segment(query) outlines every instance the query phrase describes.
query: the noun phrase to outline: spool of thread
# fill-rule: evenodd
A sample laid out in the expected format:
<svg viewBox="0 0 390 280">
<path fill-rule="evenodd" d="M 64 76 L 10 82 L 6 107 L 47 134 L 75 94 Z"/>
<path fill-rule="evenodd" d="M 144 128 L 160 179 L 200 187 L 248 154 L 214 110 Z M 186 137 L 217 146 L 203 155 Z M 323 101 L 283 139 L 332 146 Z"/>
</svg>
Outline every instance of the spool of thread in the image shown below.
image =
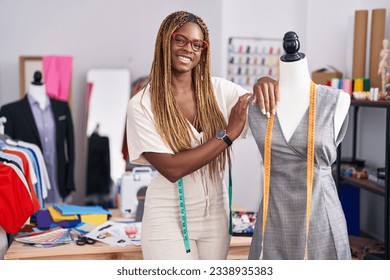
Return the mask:
<svg viewBox="0 0 390 280">
<path fill-rule="evenodd" d="M 375 88 L 374 91 L 374 101 L 378 101 L 379 97 L 379 88 Z"/>
<path fill-rule="evenodd" d="M 332 78 L 331 81 L 331 87 L 334 88 L 339 88 L 339 79 L 337 78 Z"/>
<path fill-rule="evenodd" d="M 363 91 L 370 91 L 370 79 L 368 78 L 364 78 L 363 81 Z"/>
<path fill-rule="evenodd" d="M 354 80 L 354 90 L 352 91 L 357 92 L 362 92 L 363 90 L 363 79 L 360 79 L 358 78 Z"/>
<path fill-rule="evenodd" d="M 343 81 L 343 85 L 342 89 L 346 92 L 350 94 L 352 97 L 352 80 L 350 79 L 344 79 Z"/>
<path fill-rule="evenodd" d="M 338 89 L 343 89 L 343 79 L 339 79 Z"/>
</svg>

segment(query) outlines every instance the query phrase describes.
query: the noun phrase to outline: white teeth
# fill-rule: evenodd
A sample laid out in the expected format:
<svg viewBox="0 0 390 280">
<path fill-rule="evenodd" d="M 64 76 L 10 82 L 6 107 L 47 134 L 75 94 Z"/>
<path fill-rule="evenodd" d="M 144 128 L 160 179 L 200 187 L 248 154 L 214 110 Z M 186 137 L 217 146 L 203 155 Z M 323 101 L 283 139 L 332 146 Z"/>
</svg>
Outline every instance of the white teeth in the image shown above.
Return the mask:
<svg viewBox="0 0 390 280">
<path fill-rule="evenodd" d="M 179 59 L 184 62 L 189 62 L 192 60 L 188 58 L 183 56 L 178 56 Z"/>
</svg>

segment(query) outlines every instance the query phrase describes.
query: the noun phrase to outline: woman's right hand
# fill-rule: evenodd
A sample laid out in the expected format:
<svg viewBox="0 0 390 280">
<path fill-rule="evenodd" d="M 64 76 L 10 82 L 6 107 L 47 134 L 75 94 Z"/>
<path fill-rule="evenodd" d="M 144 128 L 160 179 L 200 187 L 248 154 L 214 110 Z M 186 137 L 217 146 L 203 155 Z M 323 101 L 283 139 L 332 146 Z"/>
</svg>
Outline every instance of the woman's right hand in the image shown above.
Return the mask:
<svg viewBox="0 0 390 280">
<path fill-rule="evenodd" d="M 226 131 L 229 137 L 232 141 L 236 139 L 241 133 L 244 129 L 247 117 L 247 110 L 249 102 L 249 98 L 253 95 L 251 93 L 247 93 L 239 97 L 238 101 L 236 103 L 232 108 L 230 113 L 228 127 L 227 125 Z"/>
</svg>

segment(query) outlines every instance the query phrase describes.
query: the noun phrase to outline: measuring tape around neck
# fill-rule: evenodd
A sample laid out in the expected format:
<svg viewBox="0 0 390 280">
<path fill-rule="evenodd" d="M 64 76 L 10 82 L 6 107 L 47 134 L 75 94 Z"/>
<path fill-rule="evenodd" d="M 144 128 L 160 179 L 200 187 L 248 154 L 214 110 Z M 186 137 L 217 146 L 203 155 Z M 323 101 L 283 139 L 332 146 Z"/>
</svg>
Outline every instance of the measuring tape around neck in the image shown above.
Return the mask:
<svg viewBox="0 0 390 280">
<path fill-rule="evenodd" d="M 314 171 L 314 151 L 315 129 L 316 105 L 316 85 L 311 81 L 310 90 L 309 117 L 308 120 L 308 136 L 307 159 L 307 187 L 306 210 L 306 221 L 305 244 L 304 259 L 308 259 L 308 238 L 310 221 L 311 207 L 313 183 Z M 263 259 L 264 237 L 267 220 L 270 185 L 271 161 L 271 154 L 272 132 L 274 121 L 274 115 L 271 115 L 267 123 L 266 133 L 264 145 L 264 175 L 263 182 L 264 180 L 263 197 L 263 214 L 261 252 L 260 259 Z"/>
<path fill-rule="evenodd" d="M 178 187 L 179 201 L 180 213 L 181 221 L 181 225 L 183 237 L 186 253 L 190 253 L 190 248 L 188 230 L 187 226 L 186 211 L 185 204 L 184 191 L 184 187 L 183 180 L 181 177 L 178 181 Z"/>
<path fill-rule="evenodd" d="M 190 253 L 190 247 L 188 230 L 186 212 L 185 204 L 184 189 L 184 185 L 183 180 L 181 177 L 178 181 L 178 187 L 179 203 L 181 222 L 181 228 L 183 236 L 184 245 L 185 247 L 186 253 Z M 229 165 L 229 191 L 228 189 L 229 195 L 229 234 L 232 235 L 232 180 L 230 164 Z"/>
</svg>

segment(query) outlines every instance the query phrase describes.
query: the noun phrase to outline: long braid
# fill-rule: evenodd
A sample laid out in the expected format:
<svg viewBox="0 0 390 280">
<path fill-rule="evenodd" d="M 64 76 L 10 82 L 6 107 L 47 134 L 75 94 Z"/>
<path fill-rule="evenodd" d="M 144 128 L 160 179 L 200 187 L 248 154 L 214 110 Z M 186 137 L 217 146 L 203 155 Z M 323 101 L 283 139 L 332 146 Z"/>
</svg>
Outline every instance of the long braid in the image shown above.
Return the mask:
<svg viewBox="0 0 390 280">
<path fill-rule="evenodd" d="M 171 14 L 165 18 L 161 25 L 156 39 L 155 48 L 155 53 L 149 78 L 146 84 L 150 84 L 151 100 L 152 111 L 155 121 L 156 128 L 162 137 L 165 143 L 176 153 L 191 149 L 191 143 L 194 136 L 185 117 L 177 106 L 171 86 L 171 39 L 172 33 L 189 21 L 197 23 L 203 32 L 205 41 L 209 43 L 209 34 L 208 29 L 202 19 L 190 13 L 184 11 L 180 11 Z M 196 94 L 196 103 L 197 109 L 194 124 L 195 128 L 199 131 L 203 131 L 205 140 L 211 139 L 215 134 L 216 131 L 227 126 L 226 122 L 220 110 L 215 97 L 210 72 L 210 46 L 201 55 L 199 63 L 193 70 L 192 77 Z M 227 149 L 209 164 L 209 172 L 212 178 L 215 178 L 216 173 L 224 170 L 227 157 L 231 158 Z"/>
</svg>

